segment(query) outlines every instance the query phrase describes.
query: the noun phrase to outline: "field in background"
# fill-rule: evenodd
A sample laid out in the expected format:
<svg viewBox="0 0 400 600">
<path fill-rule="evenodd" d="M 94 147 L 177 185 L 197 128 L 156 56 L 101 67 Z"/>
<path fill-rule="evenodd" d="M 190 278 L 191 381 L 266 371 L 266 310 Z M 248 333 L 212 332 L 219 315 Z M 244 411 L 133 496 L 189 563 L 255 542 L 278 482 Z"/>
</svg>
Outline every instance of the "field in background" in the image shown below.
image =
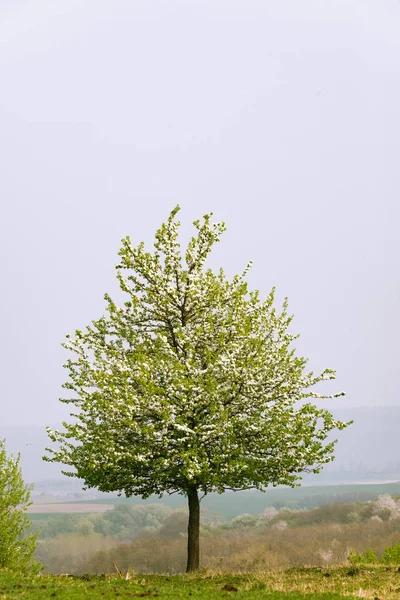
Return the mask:
<svg viewBox="0 0 400 600">
<path fill-rule="evenodd" d="M 269 489 L 264 493 L 255 491 L 229 492 L 220 495 L 211 493 L 202 500 L 202 507 L 215 512 L 226 518 L 232 518 L 244 512 L 257 515 L 267 506 L 294 508 L 312 508 L 334 502 L 363 502 L 375 499 L 378 495 L 387 494 L 400 496 L 400 482 L 393 483 L 373 484 L 354 484 L 315 486 L 307 486 L 295 488 L 275 488 Z M 33 498 L 35 504 L 30 507 L 29 513 L 48 512 L 102 512 L 94 507 L 98 506 L 117 505 L 126 504 L 132 506 L 159 503 L 175 508 L 186 505 L 186 500 L 184 496 L 175 494 L 171 496 L 165 495 L 160 499 L 155 495 L 144 501 L 139 497 L 133 497 L 129 498 L 103 495 L 100 499 L 81 500 L 64 502 L 61 496 L 57 498 L 52 497 L 52 503 L 46 505 Z M 52 506 L 51 510 L 45 510 L 46 506 Z M 90 510 L 83 507 L 90 506 Z M 60 509 L 54 508 L 60 505 Z"/>
<path fill-rule="evenodd" d="M 88 503 L 65 503 L 33 504 L 27 508 L 27 512 L 30 514 L 39 514 L 72 513 L 102 513 L 115 507 L 109 503 L 96 503 L 90 502 Z"/>
</svg>

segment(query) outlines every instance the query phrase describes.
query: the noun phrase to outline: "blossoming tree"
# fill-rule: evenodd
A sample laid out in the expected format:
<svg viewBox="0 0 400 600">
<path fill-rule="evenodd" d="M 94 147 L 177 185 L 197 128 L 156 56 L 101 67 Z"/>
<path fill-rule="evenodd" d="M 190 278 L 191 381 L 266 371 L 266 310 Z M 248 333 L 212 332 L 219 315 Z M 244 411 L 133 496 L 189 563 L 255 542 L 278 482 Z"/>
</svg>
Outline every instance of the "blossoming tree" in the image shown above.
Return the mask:
<svg viewBox="0 0 400 600">
<path fill-rule="evenodd" d="M 51 441 L 57 443 L 45 460 L 60 462 L 73 468 L 65 474 L 82 478 L 87 486 L 146 498 L 153 494 L 178 493 L 187 496 L 189 510 L 187 571 L 199 568 L 200 499 L 204 494 L 229 490 L 264 489 L 269 485 L 296 485 L 305 471 L 319 472 L 323 465 L 333 459 L 334 442 L 325 442 L 332 429 L 343 429 L 347 424 L 335 420 L 327 410 L 318 408 L 305 400 L 324 397 L 310 390 L 316 384 L 335 377 L 334 371 L 327 369 L 321 374 L 305 373 L 306 359 L 296 356 L 291 344 L 295 337 L 287 330 L 291 321 L 285 301 L 279 315 L 274 306 L 274 289 L 263 302 L 258 291 L 249 291 L 245 279 L 250 263 L 242 274 L 228 280 L 222 269 L 217 273 L 204 267 L 207 257 L 225 229 L 224 223 L 212 223 L 210 213 L 194 223 L 198 235 L 191 238 L 184 255 L 179 251 L 177 206 L 157 232 L 153 252 L 146 252 L 143 243 L 133 248 L 129 236 L 122 240 L 117 276 L 127 301 L 120 307 L 106 293 L 107 313 L 62 344 L 74 354 L 65 364 L 70 377 L 63 387 L 73 392 L 73 397 L 60 400 L 75 406 L 72 423 L 63 423 L 64 431 L 48 430 Z"/>
</svg>

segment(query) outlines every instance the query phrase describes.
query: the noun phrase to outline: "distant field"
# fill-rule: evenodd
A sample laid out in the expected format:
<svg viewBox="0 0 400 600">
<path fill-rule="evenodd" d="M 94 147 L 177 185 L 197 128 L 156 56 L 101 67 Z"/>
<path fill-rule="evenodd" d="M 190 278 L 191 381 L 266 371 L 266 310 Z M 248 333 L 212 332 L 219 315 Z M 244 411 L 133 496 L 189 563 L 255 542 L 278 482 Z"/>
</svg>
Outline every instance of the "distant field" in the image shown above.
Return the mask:
<svg viewBox="0 0 400 600">
<path fill-rule="evenodd" d="M 102 513 L 113 508 L 113 505 L 104 503 L 94 503 L 92 502 L 88 503 L 70 503 L 40 504 L 33 504 L 28 507 L 27 511 L 30 515 L 35 514 L 78 513 Z"/>
<path fill-rule="evenodd" d="M 55 517 L 59 516 L 59 514 L 57 513 L 30 513 L 28 518 L 32 521 L 36 521 L 40 520 L 41 521 L 54 518 Z M 87 514 L 85 513 L 73 513 L 76 514 Z M 62 513 L 60 514 L 64 514 L 66 513 Z"/>
<path fill-rule="evenodd" d="M 394 483 L 372 484 L 350 484 L 322 486 L 307 486 L 295 488 L 273 488 L 264 493 L 255 491 L 229 492 L 220 495 L 211 493 L 202 500 L 202 506 L 210 510 L 214 511 L 227 518 L 232 518 L 244 512 L 256 515 L 263 511 L 266 506 L 297 508 L 312 508 L 332 502 L 342 502 L 369 501 L 382 494 L 400 495 L 400 482 Z M 53 505 L 60 507 L 59 512 L 73 512 L 64 508 L 78 506 L 77 512 L 83 512 L 82 507 L 87 506 L 112 506 L 122 504 L 135 505 L 153 503 L 162 503 L 173 508 L 187 504 L 184 496 L 175 494 L 171 496 L 166 495 L 161 498 L 153 496 L 146 500 L 136 497 L 127 498 L 123 497 L 105 496 L 97 500 L 80 501 L 56 504 Z M 50 512 L 45 507 L 51 505 L 43 505 L 44 512 Z M 94 512 L 93 508 L 87 512 Z"/>
</svg>

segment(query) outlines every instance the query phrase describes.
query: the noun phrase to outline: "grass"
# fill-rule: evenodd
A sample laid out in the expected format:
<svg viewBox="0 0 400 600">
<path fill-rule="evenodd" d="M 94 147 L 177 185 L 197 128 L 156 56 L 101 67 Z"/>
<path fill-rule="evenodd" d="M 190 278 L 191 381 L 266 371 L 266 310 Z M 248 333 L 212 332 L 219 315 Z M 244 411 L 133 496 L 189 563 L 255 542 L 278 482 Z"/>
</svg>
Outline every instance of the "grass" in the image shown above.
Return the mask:
<svg viewBox="0 0 400 600">
<path fill-rule="evenodd" d="M 331 600 L 363 598 L 390 600 L 399 598 L 400 588 L 400 571 L 398 567 L 371 566 L 362 568 L 350 567 L 342 567 L 327 569 L 312 568 L 294 569 L 279 572 L 238 574 L 216 574 L 209 571 L 202 571 L 188 575 L 143 575 L 131 574 L 127 580 L 123 574 L 118 575 L 98 576 L 88 575 L 80 577 L 47 575 L 33 576 L 24 576 L 8 570 L 0 570 L 0 600 L 22 598 L 26 600 L 46 600 L 55 598 L 59 600 L 134 598 L 144 597 L 166 599 L 187 598 L 205 600 L 232 596 L 236 599 L 295 600 Z"/>
</svg>

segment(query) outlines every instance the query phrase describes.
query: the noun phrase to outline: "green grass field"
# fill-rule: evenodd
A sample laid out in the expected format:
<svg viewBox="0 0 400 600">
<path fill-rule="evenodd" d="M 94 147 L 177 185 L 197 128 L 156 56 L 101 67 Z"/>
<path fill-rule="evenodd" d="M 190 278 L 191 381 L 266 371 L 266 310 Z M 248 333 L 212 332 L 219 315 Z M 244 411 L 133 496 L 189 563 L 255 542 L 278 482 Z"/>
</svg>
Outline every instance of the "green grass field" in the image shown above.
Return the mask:
<svg viewBox="0 0 400 600">
<path fill-rule="evenodd" d="M 56 598 L 62 600 L 128 598 L 142 597 L 166 599 L 189 598 L 207 600 L 232 596 L 239 599 L 301 600 L 331 600 L 365 598 L 388 600 L 399 598 L 400 590 L 400 572 L 398 567 L 366 567 L 362 569 L 351 567 L 342 567 L 329 569 L 293 569 L 282 572 L 234 575 L 230 574 L 215 574 L 204 572 L 188 575 L 143 575 L 131 574 L 128 580 L 124 574 L 109 576 L 84 576 L 80 577 L 47 575 L 31 577 L 5 570 L 0 570 L 0 599 L 20 598 L 31 600 Z"/>
</svg>

